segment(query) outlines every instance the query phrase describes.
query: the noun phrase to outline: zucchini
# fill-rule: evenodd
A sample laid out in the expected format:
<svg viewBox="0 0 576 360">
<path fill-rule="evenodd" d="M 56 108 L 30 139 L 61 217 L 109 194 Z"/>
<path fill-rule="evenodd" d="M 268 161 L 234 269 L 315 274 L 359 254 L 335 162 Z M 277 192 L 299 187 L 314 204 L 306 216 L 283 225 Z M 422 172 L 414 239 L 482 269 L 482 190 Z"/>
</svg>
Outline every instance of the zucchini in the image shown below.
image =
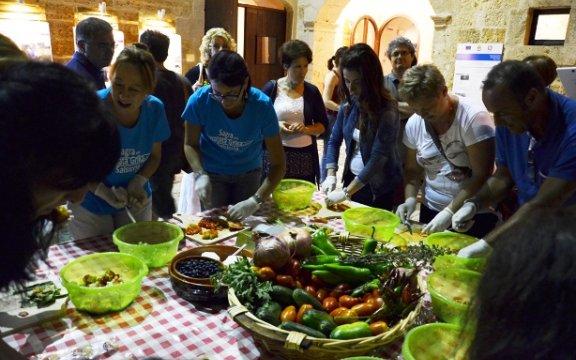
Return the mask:
<svg viewBox="0 0 576 360">
<path fill-rule="evenodd" d="M 308 304 L 312 305 L 315 309 L 320 310 L 322 310 L 322 303 L 316 298 L 304 290 L 299 288 L 297 288 L 293 290 L 292 297 L 295 303 L 299 306 L 303 305 L 304 304 Z"/>
<path fill-rule="evenodd" d="M 267 303 L 258 308 L 255 314 L 258 318 L 271 324 L 277 327 L 280 323 L 280 315 L 282 311 L 282 306 L 277 302 L 271 301 Z"/>
<path fill-rule="evenodd" d="M 293 296 L 293 290 L 287 287 L 279 285 L 273 285 L 270 294 L 271 298 L 275 301 L 281 304 L 285 307 L 287 306 L 294 305 Z"/>
<path fill-rule="evenodd" d="M 307 326 L 290 321 L 283 321 L 278 327 L 283 330 L 299 332 L 312 337 L 321 338 L 326 338 L 326 336 L 321 332 L 317 330 L 311 328 Z"/>
</svg>

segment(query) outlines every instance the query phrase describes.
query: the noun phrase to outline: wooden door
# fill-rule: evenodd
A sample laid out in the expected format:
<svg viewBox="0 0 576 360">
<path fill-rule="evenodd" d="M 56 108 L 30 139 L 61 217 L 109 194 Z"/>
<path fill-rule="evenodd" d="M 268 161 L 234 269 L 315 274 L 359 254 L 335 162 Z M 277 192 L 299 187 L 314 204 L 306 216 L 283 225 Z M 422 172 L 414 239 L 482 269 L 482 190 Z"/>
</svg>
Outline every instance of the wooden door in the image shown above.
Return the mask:
<svg viewBox="0 0 576 360">
<path fill-rule="evenodd" d="M 263 87 L 267 81 L 278 78 L 283 76 L 284 72 L 279 56 L 279 49 L 286 39 L 286 12 L 277 10 L 253 7 L 245 7 L 245 26 L 244 49 L 244 57 L 250 73 L 252 82 L 252 86 L 259 88 Z"/>
<path fill-rule="evenodd" d="M 214 27 L 223 27 L 235 40 L 237 36 L 238 4 L 238 0 L 206 0 L 205 5 L 205 32 Z"/>
</svg>

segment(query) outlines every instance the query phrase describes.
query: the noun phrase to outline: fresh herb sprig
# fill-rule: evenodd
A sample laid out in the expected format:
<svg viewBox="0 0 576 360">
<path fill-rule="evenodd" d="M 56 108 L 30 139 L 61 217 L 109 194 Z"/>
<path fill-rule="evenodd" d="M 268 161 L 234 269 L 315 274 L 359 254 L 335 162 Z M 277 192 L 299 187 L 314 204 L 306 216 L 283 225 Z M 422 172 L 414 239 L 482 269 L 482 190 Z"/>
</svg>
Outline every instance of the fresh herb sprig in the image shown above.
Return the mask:
<svg viewBox="0 0 576 360">
<path fill-rule="evenodd" d="M 212 276 L 211 280 L 215 287 L 216 293 L 222 286 L 226 285 L 234 289 L 239 301 L 252 312 L 265 303 L 270 302 L 270 293 L 272 289 L 272 283 L 269 281 L 259 281 L 257 273 L 252 270 L 252 266 L 248 258 L 243 256 L 236 262 L 228 266 L 222 271 Z"/>
<path fill-rule="evenodd" d="M 368 267 L 371 265 L 386 263 L 390 264 L 394 267 L 405 267 L 427 269 L 431 270 L 431 265 L 435 257 L 441 255 L 448 253 L 448 248 L 434 246 L 430 247 L 421 243 L 417 245 L 410 245 L 404 248 L 383 248 L 376 253 L 364 255 L 347 255 L 342 257 L 339 262 L 346 265 L 351 265 L 359 267 Z"/>
<path fill-rule="evenodd" d="M 54 303 L 59 298 L 66 297 L 67 293 L 61 293 L 61 289 L 56 286 L 51 280 L 46 282 L 32 285 L 16 291 L 13 293 L 22 295 L 21 307 L 27 307 L 35 305 L 39 308 L 46 307 Z"/>
</svg>

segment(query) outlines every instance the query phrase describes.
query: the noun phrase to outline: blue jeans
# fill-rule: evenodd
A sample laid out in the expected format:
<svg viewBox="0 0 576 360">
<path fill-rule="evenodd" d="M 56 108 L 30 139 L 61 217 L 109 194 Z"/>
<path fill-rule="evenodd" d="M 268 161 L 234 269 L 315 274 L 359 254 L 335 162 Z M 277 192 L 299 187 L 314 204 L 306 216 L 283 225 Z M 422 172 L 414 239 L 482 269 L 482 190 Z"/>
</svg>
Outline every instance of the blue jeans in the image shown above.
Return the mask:
<svg viewBox="0 0 576 360">
<path fill-rule="evenodd" d="M 261 174 L 261 168 L 243 174 L 235 175 L 226 175 L 210 173 L 209 175 L 212 186 L 212 207 L 215 208 L 233 205 L 239 202 L 247 199 L 251 196 L 254 195 L 260 186 Z"/>
</svg>

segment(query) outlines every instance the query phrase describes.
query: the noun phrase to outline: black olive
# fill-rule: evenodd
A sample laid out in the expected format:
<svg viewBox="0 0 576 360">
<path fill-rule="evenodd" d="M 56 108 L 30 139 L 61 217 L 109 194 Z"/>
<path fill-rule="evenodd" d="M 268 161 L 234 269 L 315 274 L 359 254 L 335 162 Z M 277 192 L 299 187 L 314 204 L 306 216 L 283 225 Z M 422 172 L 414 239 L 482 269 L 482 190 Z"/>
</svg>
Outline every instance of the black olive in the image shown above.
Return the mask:
<svg viewBox="0 0 576 360">
<path fill-rule="evenodd" d="M 205 258 L 189 258 L 181 260 L 177 263 L 175 267 L 177 271 L 183 275 L 194 278 L 208 278 L 220 270 L 219 264 L 215 261 L 211 259 Z"/>
</svg>

